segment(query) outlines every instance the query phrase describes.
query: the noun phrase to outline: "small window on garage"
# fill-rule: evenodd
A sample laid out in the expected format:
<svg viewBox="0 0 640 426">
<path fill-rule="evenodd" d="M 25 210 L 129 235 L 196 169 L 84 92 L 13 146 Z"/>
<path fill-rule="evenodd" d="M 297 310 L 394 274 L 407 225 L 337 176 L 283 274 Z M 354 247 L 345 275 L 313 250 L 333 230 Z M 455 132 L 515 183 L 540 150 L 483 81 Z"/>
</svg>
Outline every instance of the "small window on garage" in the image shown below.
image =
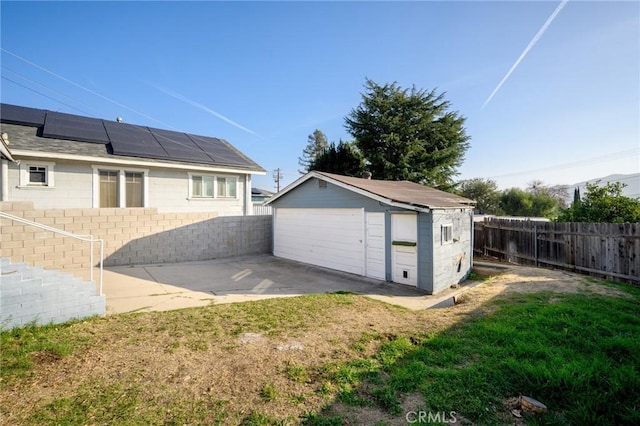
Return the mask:
<svg viewBox="0 0 640 426">
<path fill-rule="evenodd" d="M 449 243 L 453 242 L 453 226 L 452 224 L 448 224 L 446 225 L 442 225 L 441 228 L 441 240 L 442 244 Z"/>
</svg>

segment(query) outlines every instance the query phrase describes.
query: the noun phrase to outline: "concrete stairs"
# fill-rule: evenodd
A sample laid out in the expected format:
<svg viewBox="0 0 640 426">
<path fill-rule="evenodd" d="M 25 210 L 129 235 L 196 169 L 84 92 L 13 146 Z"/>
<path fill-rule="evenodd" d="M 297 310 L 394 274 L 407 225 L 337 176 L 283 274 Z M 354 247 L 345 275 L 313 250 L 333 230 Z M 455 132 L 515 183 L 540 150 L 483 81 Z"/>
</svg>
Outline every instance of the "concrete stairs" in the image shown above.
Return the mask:
<svg viewBox="0 0 640 426">
<path fill-rule="evenodd" d="M 106 309 L 106 296 L 97 294 L 95 283 L 85 281 L 70 274 L 65 274 L 55 270 L 49 270 L 36 266 L 29 266 L 25 263 L 13 263 L 7 258 L 0 258 L 0 329 L 11 329 L 21 327 L 31 323 L 42 325 L 53 323 L 58 324 L 74 319 L 79 319 L 94 316 L 104 316 Z"/>
</svg>

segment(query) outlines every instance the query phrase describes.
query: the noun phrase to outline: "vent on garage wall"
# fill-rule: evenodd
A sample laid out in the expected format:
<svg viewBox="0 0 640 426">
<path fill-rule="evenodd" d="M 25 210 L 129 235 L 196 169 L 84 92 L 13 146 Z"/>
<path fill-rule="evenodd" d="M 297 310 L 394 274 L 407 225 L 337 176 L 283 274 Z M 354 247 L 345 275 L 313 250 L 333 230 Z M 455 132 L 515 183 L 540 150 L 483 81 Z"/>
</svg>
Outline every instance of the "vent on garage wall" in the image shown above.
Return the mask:
<svg viewBox="0 0 640 426">
<path fill-rule="evenodd" d="M 327 182 L 323 180 L 318 180 L 318 187 L 322 189 L 327 188 Z"/>
</svg>

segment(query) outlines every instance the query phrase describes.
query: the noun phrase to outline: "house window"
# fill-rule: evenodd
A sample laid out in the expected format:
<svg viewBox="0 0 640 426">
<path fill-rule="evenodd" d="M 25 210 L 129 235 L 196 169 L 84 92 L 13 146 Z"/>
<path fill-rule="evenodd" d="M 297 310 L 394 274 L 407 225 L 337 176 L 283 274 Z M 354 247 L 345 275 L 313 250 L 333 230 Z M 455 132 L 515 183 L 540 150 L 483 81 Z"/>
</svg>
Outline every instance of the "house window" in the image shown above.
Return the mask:
<svg viewBox="0 0 640 426">
<path fill-rule="evenodd" d="M 143 173 L 137 172 L 125 172 L 125 185 L 126 207 L 143 207 Z"/>
<path fill-rule="evenodd" d="M 29 185 L 47 185 L 46 173 L 47 169 L 43 166 L 29 166 Z"/>
<path fill-rule="evenodd" d="M 199 199 L 200 198 L 237 198 L 237 178 L 233 177 L 221 177 L 202 175 L 191 175 L 190 182 L 190 190 L 191 198 Z"/>
<path fill-rule="evenodd" d="M 100 200 L 99 207 L 103 208 L 110 207 L 119 207 L 118 190 L 118 171 L 107 171 L 101 170 L 99 173 L 99 188 Z"/>
<path fill-rule="evenodd" d="M 214 177 L 210 176 L 192 176 L 192 197 L 197 198 L 214 198 Z"/>
<path fill-rule="evenodd" d="M 446 243 L 452 242 L 453 238 L 452 239 L 453 235 L 452 228 L 454 227 L 451 224 L 447 225 L 442 225 L 441 228 L 441 240 L 443 244 Z"/>
<path fill-rule="evenodd" d="M 217 177 L 217 198 L 236 198 L 236 178 L 225 178 Z"/>
<path fill-rule="evenodd" d="M 93 166 L 93 207 L 107 208 L 140 207 L 146 207 L 148 202 L 148 170 L 140 170 L 106 169 L 99 166 Z"/>
<path fill-rule="evenodd" d="M 53 175 L 54 163 L 29 162 L 20 164 L 19 187 L 26 188 L 30 187 L 34 188 L 41 187 L 53 187 Z"/>
</svg>

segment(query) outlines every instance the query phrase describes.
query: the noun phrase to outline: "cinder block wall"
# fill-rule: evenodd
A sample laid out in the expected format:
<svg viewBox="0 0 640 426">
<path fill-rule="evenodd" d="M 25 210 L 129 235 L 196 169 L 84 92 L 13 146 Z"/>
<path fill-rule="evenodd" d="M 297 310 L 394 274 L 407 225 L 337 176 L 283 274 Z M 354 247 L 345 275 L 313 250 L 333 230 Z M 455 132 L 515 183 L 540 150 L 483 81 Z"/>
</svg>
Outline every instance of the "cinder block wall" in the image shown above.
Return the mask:
<svg viewBox="0 0 640 426">
<path fill-rule="evenodd" d="M 241 255 L 270 253 L 272 237 L 272 216 L 230 216 L 218 217 L 216 213 L 158 213 L 156 208 L 34 209 L 32 202 L 0 202 L 1 211 L 78 235 L 91 235 L 104 240 L 104 257 L 106 266 L 203 260 Z M 0 257 L 10 258 L 12 262 L 20 262 L 56 269 L 75 269 L 89 267 L 90 244 L 17 222 L 2 218 L 0 222 Z M 98 262 L 99 244 L 94 244 L 94 261 Z"/>
</svg>

